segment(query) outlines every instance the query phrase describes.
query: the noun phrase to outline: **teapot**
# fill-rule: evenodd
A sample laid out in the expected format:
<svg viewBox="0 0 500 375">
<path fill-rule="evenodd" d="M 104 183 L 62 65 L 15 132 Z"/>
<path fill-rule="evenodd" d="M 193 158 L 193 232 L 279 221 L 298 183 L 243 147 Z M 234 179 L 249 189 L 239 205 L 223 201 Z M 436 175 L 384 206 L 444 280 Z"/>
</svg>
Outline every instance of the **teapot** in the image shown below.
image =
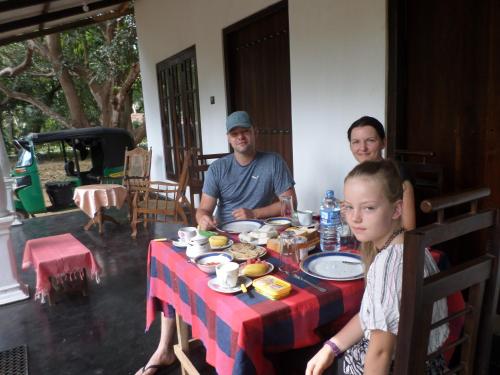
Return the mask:
<svg viewBox="0 0 500 375">
<path fill-rule="evenodd" d="M 199 234 L 196 235 L 196 236 L 190 239 L 187 245 L 186 256 L 192 259 L 199 255 L 206 253 L 211 251 L 211 249 L 208 238 Z"/>
</svg>

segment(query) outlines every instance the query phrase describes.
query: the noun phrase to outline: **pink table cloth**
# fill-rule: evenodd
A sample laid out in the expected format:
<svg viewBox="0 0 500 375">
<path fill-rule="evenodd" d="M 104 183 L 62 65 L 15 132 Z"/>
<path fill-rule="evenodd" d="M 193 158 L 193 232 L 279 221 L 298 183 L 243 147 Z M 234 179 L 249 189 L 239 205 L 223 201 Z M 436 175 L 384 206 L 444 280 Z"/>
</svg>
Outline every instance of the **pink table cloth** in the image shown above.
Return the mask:
<svg viewBox="0 0 500 375">
<path fill-rule="evenodd" d="M 80 186 L 75 189 L 73 199 L 76 205 L 92 219 L 101 208 L 108 208 L 113 206 L 120 208 L 125 202 L 127 195 L 127 191 L 124 186 L 116 184 L 96 184 L 92 185 L 88 185 Z"/>
<path fill-rule="evenodd" d="M 84 268 L 89 276 L 99 282 L 99 278 L 100 268 L 89 249 L 88 249 L 72 235 L 67 233 L 65 234 L 47 237 L 29 240 L 26 242 L 23 256 L 22 269 L 25 270 L 31 267 L 36 271 L 36 290 L 35 299 L 40 299 L 43 303 L 50 292 L 51 286 L 50 277 L 55 277 L 60 282 L 67 278 L 72 279 L 78 277 L 83 278 Z"/>
</svg>

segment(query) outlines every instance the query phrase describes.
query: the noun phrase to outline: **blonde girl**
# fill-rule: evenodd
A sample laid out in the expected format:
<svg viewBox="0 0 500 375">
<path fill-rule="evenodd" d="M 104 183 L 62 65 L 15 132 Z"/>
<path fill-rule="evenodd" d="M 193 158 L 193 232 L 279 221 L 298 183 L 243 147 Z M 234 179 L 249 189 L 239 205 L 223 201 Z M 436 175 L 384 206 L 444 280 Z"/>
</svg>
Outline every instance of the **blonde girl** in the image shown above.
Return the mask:
<svg viewBox="0 0 500 375">
<path fill-rule="evenodd" d="M 402 227 L 402 211 L 403 185 L 396 166 L 388 160 L 362 162 L 347 175 L 344 184 L 345 211 L 347 221 L 353 233 L 362 244 L 361 248 L 363 261 L 366 270 L 365 277 L 366 285 L 359 312 L 334 336 L 325 342 L 325 344 L 307 364 L 306 375 L 319 375 L 329 368 L 338 374 L 386 374 L 390 372 L 398 331 L 400 300 L 401 295 L 404 231 Z M 431 332 L 428 351 L 434 351 L 444 342 L 448 334 L 448 326 L 442 326 Z M 442 300 L 435 303 L 433 314 L 433 321 L 443 318 L 447 315 L 446 302 Z M 425 267 L 425 276 L 439 271 L 430 254 L 426 252 Z M 446 365 L 441 357 L 428 364 L 429 373 L 439 373 Z"/>
</svg>

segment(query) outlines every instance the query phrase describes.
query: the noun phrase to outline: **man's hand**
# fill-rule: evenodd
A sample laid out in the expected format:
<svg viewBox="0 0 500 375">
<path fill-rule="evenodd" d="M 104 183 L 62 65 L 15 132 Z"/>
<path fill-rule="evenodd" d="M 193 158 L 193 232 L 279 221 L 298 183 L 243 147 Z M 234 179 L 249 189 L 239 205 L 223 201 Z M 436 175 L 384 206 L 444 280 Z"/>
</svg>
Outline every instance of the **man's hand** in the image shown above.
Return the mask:
<svg viewBox="0 0 500 375">
<path fill-rule="evenodd" d="M 198 223 L 200 227 L 201 230 L 209 230 L 215 228 L 216 224 L 217 224 L 213 217 L 209 215 L 204 215 L 198 218 Z"/>
<path fill-rule="evenodd" d="M 233 217 L 238 220 L 245 219 L 255 219 L 256 217 L 254 211 L 250 209 L 244 208 L 240 208 L 235 210 L 232 212 Z"/>
</svg>

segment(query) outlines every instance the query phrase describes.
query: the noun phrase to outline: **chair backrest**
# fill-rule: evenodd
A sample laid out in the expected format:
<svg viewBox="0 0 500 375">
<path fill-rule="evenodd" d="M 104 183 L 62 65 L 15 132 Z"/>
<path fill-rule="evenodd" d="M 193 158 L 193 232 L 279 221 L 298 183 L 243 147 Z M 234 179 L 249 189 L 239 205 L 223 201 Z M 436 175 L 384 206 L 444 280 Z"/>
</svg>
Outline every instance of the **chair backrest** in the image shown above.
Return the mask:
<svg viewBox="0 0 500 375">
<path fill-rule="evenodd" d="M 152 149 L 147 150 L 139 147 L 125 151 L 124 170 L 123 182 L 126 188 L 132 191 L 137 186 L 143 185 L 145 181 L 148 181 L 150 177 L 151 161 Z"/>
<path fill-rule="evenodd" d="M 178 183 L 179 189 L 179 194 L 185 196 L 186 191 L 189 181 L 189 173 L 192 162 L 191 155 L 192 157 L 191 151 L 187 150 L 183 152 L 183 157 L 181 171 L 179 177 Z M 179 198 L 181 198 L 180 195 Z"/>
<path fill-rule="evenodd" d="M 394 374 L 425 374 L 425 360 L 446 352 L 453 348 L 460 348 L 458 362 L 450 369 L 450 373 L 479 374 L 487 374 L 492 336 L 492 322 L 497 306 L 500 281 L 498 263 L 500 252 L 500 218 L 498 209 L 477 210 L 477 200 L 489 194 L 489 189 L 476 190 L 426 201 L 421 204 L 427 212 L 438 212 L 438 222 L 405 233 L 405 244 L 401 309 L 394 369 Z M 476 256 L 472 259 L 424 279 L 424 249 L 477 231 L 486 231 L 489 236 L 484 254 Z M 434 353 L 427 354 L 430 329 L 455 319 L 465 319 L 462 333 L 457 340 L 444 346 Z M 451 295 L 462 290 L 467 303 L 463 309 L 449 314 L 447 318 L 439 322 L 431 323 L 433 302 Z M 444 209 L 471 201 L 471 208 L 468 213 L 445 219 Z"/>
<path fill-rule="evenodd" d="M 403 175 L 411 181 L 414 189 L 415 201 L 418 205 L 423 200 L 441 196 L 443 194 L 444 178 L 444 169 L 443 165 L 433 162 L 428 160 L 435 157 L 434 152 L 422 151 L 394 150 L 400 168 Z M 417 225 L 421 226 L 425 224 L 430 224 L 430 218 L 418 211 L 416 213 Z"/>
<path fill-rule="evenodd" d="M 208 169 L 209 166 L 208 161 L 211 160 L 218 159 L 229 154 L 230 153 L 206 154 L 200 154 L 197 149 L 193 149 L 187 152 L 190 152 L 189 157 L 190 162 L 188 168 L 188 180 L 187 185 L 189 186 L 190 194 L 190 201 L 192 214 L 194 215 L 195 210 L 194 201 L 194 196 L 197 195 L 201 196 L 204 180 L 204 174 Z"/>
<path fill-rule="evenodd" d="M 135 203 L 134 211 L 136 209 L 138 215 L 142 214 L 144 222 L 168 222 L 170 217 L 176 222 L 180 222 L 187 224 L 187 218 L 184 212 L 183 205 L 184 201 L 180 184 L 160 181 L 147 181 L 144 187 L 139 188 L 136 193 L 139 198 Z"/>
</svg>

